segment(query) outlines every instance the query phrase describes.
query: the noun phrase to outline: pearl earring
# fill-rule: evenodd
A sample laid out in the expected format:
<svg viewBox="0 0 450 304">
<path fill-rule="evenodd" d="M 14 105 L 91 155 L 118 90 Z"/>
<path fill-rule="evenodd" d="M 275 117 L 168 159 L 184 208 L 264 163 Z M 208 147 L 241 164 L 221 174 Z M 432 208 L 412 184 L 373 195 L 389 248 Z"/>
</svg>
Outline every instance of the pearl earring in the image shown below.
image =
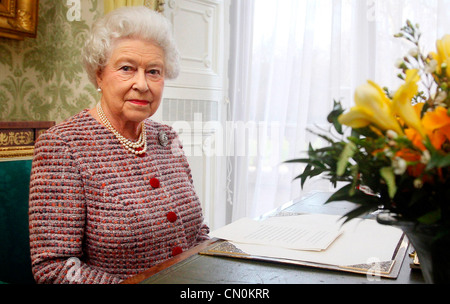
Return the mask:
<svg viewBox="0 0 450 304">
<path fill-rule="evenodd" d="M 97 89 L 98 92 L 101 92 L 102 90 L 99 86 Z"/>
</svg>

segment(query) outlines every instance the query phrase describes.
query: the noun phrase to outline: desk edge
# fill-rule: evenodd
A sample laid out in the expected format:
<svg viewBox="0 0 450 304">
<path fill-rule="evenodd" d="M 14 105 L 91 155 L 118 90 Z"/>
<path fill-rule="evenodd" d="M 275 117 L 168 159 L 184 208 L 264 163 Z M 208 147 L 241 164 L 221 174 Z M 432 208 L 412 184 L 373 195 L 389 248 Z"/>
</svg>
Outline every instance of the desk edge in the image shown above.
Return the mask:
<svg viewBox="0 0 450 304">
<path fill-rule="evenodd" d="M 151 267 L 148 269 L 136 275 L 130 277 L 121 282 L 121 284 L 138 284 L 154 275 L 159 272 L 172 266 L 193 256 L 199 254 L 199 252 L 205 249 L 212 244 L 220 240 L 215 238 L 206 241 L 166 261 Z"/>
</svg>

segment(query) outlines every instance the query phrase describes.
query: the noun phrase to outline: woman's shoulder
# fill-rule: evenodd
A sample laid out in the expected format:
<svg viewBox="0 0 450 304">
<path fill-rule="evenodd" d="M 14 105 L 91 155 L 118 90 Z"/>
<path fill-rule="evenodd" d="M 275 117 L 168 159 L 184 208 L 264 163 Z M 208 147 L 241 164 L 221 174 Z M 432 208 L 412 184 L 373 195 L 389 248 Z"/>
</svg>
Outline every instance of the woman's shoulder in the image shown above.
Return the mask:
<svg viewBox="0 0 450 304">
<path fill-rule="evenodd" d="M 157 134 L 161 132 L 163 132 L 167 134 L 169 136 L 177 136 L 177 132 L 170 126 L 166 124 L 149 119 L 147 119 L 146 121 L 145 119 L 146 128 L 147 132 L 155 133 Z"/>
<path fill-rule="evenodd" d="M 96 125 L 95 120 L 89 113 L 88 110 L 84 110 L 59 123 L 45 131 L 40 137 L 54 138 L 58 138 L 62 139 L 66 137 L 70 137 L 82 135 L 82 134 L 87 132 L 91 129 Z"/>
</svg>

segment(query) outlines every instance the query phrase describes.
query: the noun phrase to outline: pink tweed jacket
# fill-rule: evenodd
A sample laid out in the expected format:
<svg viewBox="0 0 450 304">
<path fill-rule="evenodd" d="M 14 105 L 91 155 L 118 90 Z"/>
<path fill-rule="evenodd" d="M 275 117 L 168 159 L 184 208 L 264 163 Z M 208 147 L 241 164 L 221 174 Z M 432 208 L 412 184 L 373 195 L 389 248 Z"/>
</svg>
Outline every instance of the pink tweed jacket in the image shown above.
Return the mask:
<svg viewBox="0 0 450 304">
<path fill-rule="evenodd" d="M 117 283 L 198 244 L 208 239 L 209 228 L 203 223 L 201 206 L 193 186 L 189 167 L 176 134 L 170 127 L 146 119 L 148 147 L 147 153 L 142 158 L 125 150 L 111 132 L 96 121 L 85 109 L 67 121 L 56 126 L 41 135 L 36 143 L 30 182 L 29 224 L 32 267 L 36 283 Z M 157 137 L 161 131 L 165 132 L 169 140 L 167 146 L 161 145 Z"/>
</svg>

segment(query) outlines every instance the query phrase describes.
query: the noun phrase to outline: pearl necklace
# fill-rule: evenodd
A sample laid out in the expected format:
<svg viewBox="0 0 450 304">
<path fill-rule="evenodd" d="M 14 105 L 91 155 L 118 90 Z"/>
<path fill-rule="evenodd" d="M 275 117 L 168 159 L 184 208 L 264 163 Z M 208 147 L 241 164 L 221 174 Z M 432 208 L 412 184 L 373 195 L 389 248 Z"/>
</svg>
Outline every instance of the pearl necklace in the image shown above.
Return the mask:
<svg viewBox="0 0 450 304">
<path fill-rule="evenodd" d="M 111 124 L 107 118 L 101 107 L 100 102 L 97 105 L 97 110 L 99 117 L 101 121 L 115 136 L 119 141 L 127 150 L 136 155 L 140 155 L 146 153 L 147 147 L 146 132 L 144 123 L 141 124 L 141 132 L 139 138 L 137 142 L 133 142 L 121 135 Z"/>
</svg>

